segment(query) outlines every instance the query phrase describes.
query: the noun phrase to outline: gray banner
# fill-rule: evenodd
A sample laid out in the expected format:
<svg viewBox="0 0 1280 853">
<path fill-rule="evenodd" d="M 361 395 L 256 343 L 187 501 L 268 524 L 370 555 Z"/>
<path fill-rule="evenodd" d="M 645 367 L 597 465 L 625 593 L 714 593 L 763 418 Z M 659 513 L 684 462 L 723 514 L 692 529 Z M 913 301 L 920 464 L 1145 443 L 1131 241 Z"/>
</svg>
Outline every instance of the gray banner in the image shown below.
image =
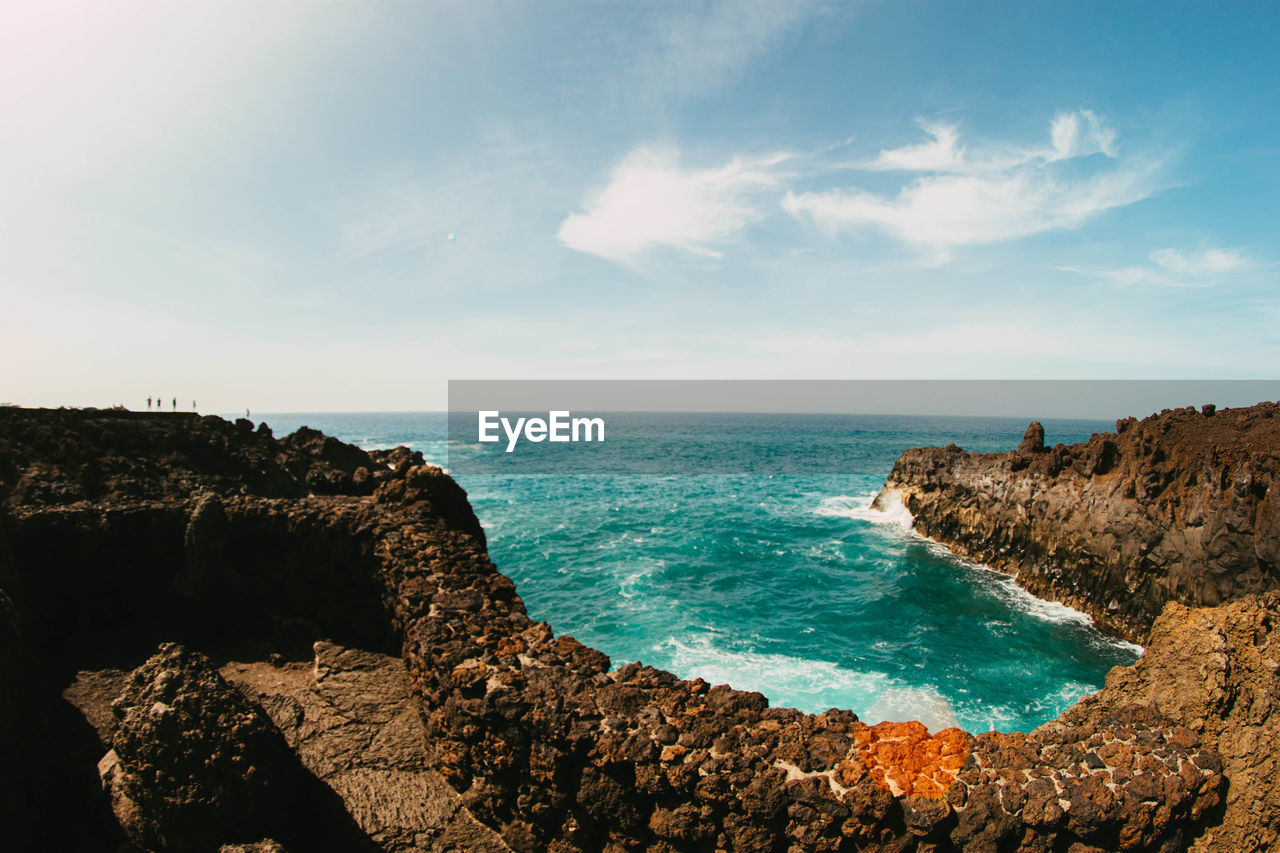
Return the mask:
<svg viewBox="0 0 1280 853">
<path fill-rule="evenodd" d="M 951 380 L 450 380 L 448 468 L 455 473 L 542 474 L 834 474 L 853 466 L 868 447 L 883 449 L 897 437 L 911 436 L 914 445 L 955 443 L 970 450 L 995 451 L 1014 447 L 1030 420 L 1042 421 L 1051 443 L 1085 441 L 1091 433 L 1112 430 L 1118 417 L 1145 417 L 1165 409 L 1213 403 L 1220 409 L 1280 399 L 1280 380 L 955 381 Z"/>
</svg>

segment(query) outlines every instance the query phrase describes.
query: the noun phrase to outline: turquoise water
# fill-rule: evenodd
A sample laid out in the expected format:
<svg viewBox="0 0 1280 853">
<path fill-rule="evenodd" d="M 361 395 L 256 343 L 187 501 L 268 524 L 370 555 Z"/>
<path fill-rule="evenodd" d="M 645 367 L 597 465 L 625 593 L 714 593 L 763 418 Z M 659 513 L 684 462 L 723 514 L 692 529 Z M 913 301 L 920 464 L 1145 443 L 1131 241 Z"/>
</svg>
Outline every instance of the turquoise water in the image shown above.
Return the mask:
<svg viewBox="0 0 1280 853">
<path fill-rule="evenodd" d="M 762 692 L 774 703 L 816 712 L 831 707 L 850 708 L 866 721 L 921 719 L 933 730 L 956 723 L 969 730 L 1029 730 L 1100 687 L 1110 667 L 1135 661 L 1139 648 L 1103 636 L 1083 614 L 1030 597 L 1003 575 L 966 562 L 904 528 L 901 517 L 866 509 L 902 449 L 953 442 L 973 451 L 1005 450 L 1016 445 L 1027 422 L 1010 419 L 795 415 L 680 420 L 681 452 L 701 470 L 735 470 L 729 455 L 800 446 L 818 448 L 840 473 L 792 475 L 743 474 L 457 475 L 485 528 L 493 560 L 516 584 L 532 616 L 610 655 L 616 666 L 635 659 L 690 677 Z M 448 462 L 444 414 L 295 414 L 263 416 L 279 436 L 305 424 L 368 448 L 407 444 L 441 465 Z M 1085 421 L 1045 421 L 1048 441 L 1073 443 L 1111 425 Z"/>
</svg>

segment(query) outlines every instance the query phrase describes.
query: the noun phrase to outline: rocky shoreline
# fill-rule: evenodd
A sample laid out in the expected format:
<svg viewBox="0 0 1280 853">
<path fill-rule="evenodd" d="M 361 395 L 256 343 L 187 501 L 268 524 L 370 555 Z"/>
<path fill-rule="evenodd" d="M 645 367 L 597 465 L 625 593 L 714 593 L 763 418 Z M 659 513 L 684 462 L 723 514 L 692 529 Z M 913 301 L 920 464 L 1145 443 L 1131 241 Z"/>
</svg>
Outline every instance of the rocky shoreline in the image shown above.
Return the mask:
<svg viewBox="0 0 1280 853">
<path fill-rule="evenodd" d="M 1090 614 L 1103 630 L 1141 644 L 1168 601 L 1201 608 L 1280 588 L 1280 491 L 1271 488 L 1280 481 L 1280 403 L 1265 403 L 1248 408 L 1217 411 L 1213 406 L 1168 410 L 1140 421 L 1130 417 L 1117 422 L 1115 433 L 1095 434 L 1086 444 L 1045 446 L 1042 425 L 1032 422 L 1018 448 L 1007 453 L 971 454 L 955 446 L 911 449 L 902 454 L 873 505 L 885 510 L 898 500 L 912 513 L 914 529 L 970 559 L 1016 575 L 1019 584 L 1036 596 L 1065 603 Z"/>
<path fill-rule="evenodd" d="M 607 656 L 528 618 L 512 583 L 488 559 L 482 530 L 457 484 L 407 449 L 369 453 L 308 430 L 280 439 L 246 421 L 117 412 L 0 409 L 0 742 L 10 759 L 0 769 L 0 822 L 10 849 L 163 850 L 1039 850 L 1267 850 L 1279 821 L 1271 752 L 1277 656 L 1271 627 L 1280 608 L 1277 595 L 1246 595 L 1219 608 L 1169 609 L 1145 634 L 1149 647 L 1137 667 L 1114 670 L 1103 691 L 1031 733 L 928 732 L 918 723 L 863 724 L 848 710 L 815 715 L 769 706 L 765 698 L 631 663 L 612 671 Z M 1190 639 L 1207 636 L 1209 659 L 1187 658 Z"/>
</svg>

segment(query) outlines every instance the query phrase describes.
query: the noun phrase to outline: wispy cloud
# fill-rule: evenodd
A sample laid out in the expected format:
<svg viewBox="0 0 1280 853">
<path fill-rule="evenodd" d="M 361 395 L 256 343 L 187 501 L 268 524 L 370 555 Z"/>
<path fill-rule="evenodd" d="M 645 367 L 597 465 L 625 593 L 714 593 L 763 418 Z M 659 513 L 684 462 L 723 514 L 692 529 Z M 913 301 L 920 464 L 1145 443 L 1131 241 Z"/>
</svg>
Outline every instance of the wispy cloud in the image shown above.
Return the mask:
<svg viewBox="0 0 1280 853">
<path fill-rule="evenodd" d="M 1078 273 L 1099 279 L 1121 287 L 1148 285 L 1164 287 L 1206 287 L 1225 283 L 1235 274 L 1257 267 L 1257 262 L 1237 249 L 1223 249 L 1213 248 L 1190 250 L 1166 248 L 1152 251 L 1148 256 L 1150 263 L 1108 268 L 1098 268 L 1071 266 L 1059 266 L 1061 270 Z"/>
<path fill-rule="evenodd" d="M 1238 251 L 1233 249 L 1208 249 L 1199 251 L 1185 252 L 1171 247 L 1150 252 L 1150 259 L 1161 267 L 1175 274 L 1196 277 L 1201 277 L 1231 272 L 1249 266 L 1251 261 Z"/>
<path fill-rule="evenodd" d="M 583 212 L 571 214 L 562 223 L 556 236 L 572 249 L 615 260 L 629 261 L 654 248 L 667 247 L 717 258 L 722 254 L 714 246 L 764 216 L 759 191 L 779 186 L 781 178 L 777 167 L 788 158 L 782 154 L 756 159 L 735 158 L 716 168 L 682 168 L 676 151 L 641 148 L 632 152 L 615 168 L 607 185 L 586 200 Z"/>
<path fill-rule="evenodd" d="M 918 124 L 933 140 L 924 143 L 879 151 L 879 156 L 865 167 L 872 170 L 949 171 L 963 165 L 965 150 L 958 146 L 959 133 L 955 125 L 918 120 Z"/>
<path fill-rule="evenodd" d="M 631 92 L 658 99 L 693 97 L 719 90 L 744 70 L 753 59 L 796 31 L 805 21 L 832 4 L 823 0 L 716 0 L 708 4 L 678 4 L 679 11 L 654 21 L 650 39 L 627 75 Z"/>
<path fill-rule="evenodd" d="M 1114 135 L 1091 111 L 1057 115 L 1050 124 L 1050 146 L 1037 148 L 996 146 L 973 155 L 959 144 L 959 133 L 953 125 L 920 122 L 931 141 L 884 151 L 860 168 L 879 171 L 899 170 L 925 173 L 890 196 L 853 187 L 801 193 L 788 192 L 783 201 L 784 210 L 829 232 L 879 229 L 902 241 L 945 255 L 949 247 L 1003 241 L 1053 230 L 1078 228 L 1102 213 L 1146 198 L 1158 190 L 1159 162 L 1118 159 Z M 1091 175 L 1065 174 L 1056 164 L 1097 154 L 1105 157 Z"/>
<path fill-rule="evenodd" d="M 1051 138 L 1053 150 L 1047 159 L 1060 160 L 1095 154 L 1102 154 L 1113 159 L 1117 157 L 1114 131 L 1106 127 L 1095 113 L 1089 110 L 1080 110 L 1074 113 L 1060 113 L 1051 121 Z"/>
<path fill-rule="evenodd" d="M 1052 230 L 1078 228 L 1103 212 L 1141 200 L 1154 192 L 1153 168 L 1118 170 L 1080 181 L 1059 179 L 1040 170 L 994 175 L 954 175 L 923 178 L 906 187 L 892 198 L 861 190 L 833 190 L 817 193 L 787 194 L 782 205 L 791 214 L 831 231 L 878 227 L 905 242 L 941 248 L 1007 240 Z"/>
</svg>

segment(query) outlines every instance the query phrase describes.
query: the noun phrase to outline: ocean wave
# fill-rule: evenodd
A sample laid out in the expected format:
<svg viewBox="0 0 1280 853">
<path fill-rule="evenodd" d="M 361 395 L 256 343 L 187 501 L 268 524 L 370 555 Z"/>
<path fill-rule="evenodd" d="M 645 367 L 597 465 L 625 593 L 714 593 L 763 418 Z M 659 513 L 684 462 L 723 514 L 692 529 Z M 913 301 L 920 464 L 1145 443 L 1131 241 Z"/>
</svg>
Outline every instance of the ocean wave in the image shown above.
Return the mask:
<svg viewBox="0 0 1280 853">
<path fill-rule="evenodd" d="M 984 564 L 961 557 L 953 552 L 942 543 L 921 534 L 912 527 L 914 519 L 896 491 L 889 491 L 889 509 L 882 511 L 871 506 L 879 492 L 856 496 L 842 495 L 824 498 L 814 513 L 822 516 L 849 518 L 881 525 L 896 525 L 908 531 L 934 554 L 957 564 L 974 573 L 975 580 L 1010 607 L 1040 620 L 1053 623 L 1074 623 L 1093 626 L 1094 620 L 1089 614 L 1059 602 L 1042 599 L 1022 588 L 1014 577 Z M 1099 635 L 1103 644 L 1141 654 L 1142 647 L 1124 640 Z"/>
<path fill-rule="evenodd" d="M 826 517 L 848 518 L 880 525 L 895 525 L 911 531 L 914 517 L 902 502 L 896 491 L 889 491 L 887 500 L 888 508 L 883 510 L 871 506 L 879 493 L 875 492 L 858 496 L 839 495 L 823 499 L 814 513 Z"/>
<path fill-rule="evenodd" d="M 921 537 L 932 551 L 958 564 L 970 572 L 983 589 L 988 590 L 1010 607 L 1045 622 L 1064 624 L 1072 623 L 1091 627 L 1095 625 L 1093 616 L 1063 603 L 1039 598 L 1019 585 L 1014 577 L 984 564 L 958 556 L 934 540 Z M 1111 637 L 1098 632 L 1097 637 L 1098 644 L 1141 654 L 1144 650 L 1142 646 L 1120 639 Z"/>
<path fill-rule="evenodd" d="M 653 598 L 645 588 L 655 575 L 661 573 L 666 567 L 665 560 L 654 558 L 644 558 L 630 561 L 622 566 L 621 576 L 619 579 L 618 592 L 621 598 L 631 601 L 640 596 L 648 599 Z"/>
<path fill-rule="evenodd" d="M 948 700 L 929 685 L 911 686 L 883 672 L 872 670 L 851 670 L 833 662 L 780 654 L 734 650 L 715 645 L 709 637 L 697 636 L 683 640 L 673 636 L 652 647 L 668 668 L 684 677 L 700 677 L 714 684 L 726 683 L 736 689 L 762 692 L 776 705 L 795 708 L 810 713 L 819 713 L 832 707 L 853 710 L 865 723 L 874 724 L 885 720 L 902 721 L 919 720 L 934 732 L 959 724 Z"/>
<path fill-rule="evenodd" d="M 1085 697 L 1098 691 L 1095 686 L 1075 681 L 1067 681 L 1056 690 L 1031 702 L 1028 706 L 1018 706 L 1006 704 L 983 704 L 973 701 L 962 702 L 956 710 L 964 728 L 974 733 L 989 731 L 1009 732 L 1014 730 L 1029 716 L 1050 720 Z"/>
<path fill-rule="evenodd" d="M 917 720 L 924 724 L 933 734 L 947 728 L 959 727 L 960 723 L 950 702 L 933 688 L 925 686 L 893 688 L 884 690 L 859 718 L 870 725 L 884 721 L 893 721 L 897 722 Z"/>
</svg>

